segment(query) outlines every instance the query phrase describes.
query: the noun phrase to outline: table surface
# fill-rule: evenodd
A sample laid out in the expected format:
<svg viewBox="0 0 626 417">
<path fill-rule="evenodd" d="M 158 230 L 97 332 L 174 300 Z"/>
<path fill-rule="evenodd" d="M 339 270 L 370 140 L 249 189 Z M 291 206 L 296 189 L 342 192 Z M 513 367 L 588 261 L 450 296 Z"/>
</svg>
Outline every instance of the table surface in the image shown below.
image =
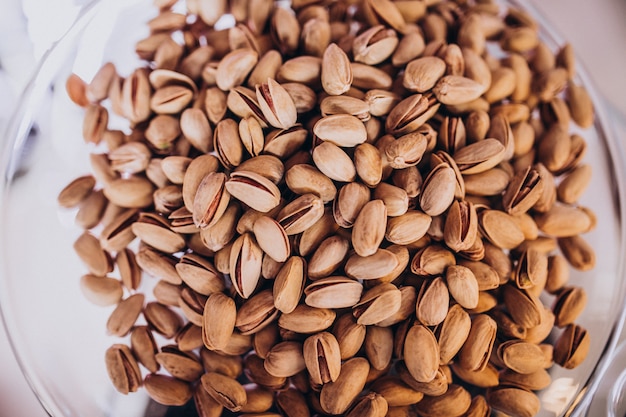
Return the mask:
<svg viewBox="0 0 626 417">
<path fill-rule="evenodd" d="M 626 64 L 626 49 L 624 45 L 626 38 L 626 0 L 599 0 L 591 2 L 587 0 L 553 0 L 549 1 L 531 0 L 534 5 L 544 13 L 557 29 L 574 47 L 582 64 L 592 77 L 599 91 L 618 109 L 626 115 L 626 80 L 623 75 Z M 38 402 L 21 373 L 13 355 L 4 331 L 0 328 L 0 363 L 2 367 L 0 374 L 0 417 L 43 417 L 47 415 Z M 0 49 L 0 62 L 23 66 L 21 73 L 22 80 L 10 79 L 0 71 L 0 115 L 10 114 L 12 100 L 7 100 L 19 89 L 18 85 L 24 80 L 24 74 L 28 74 L 32 69 L 29 58 L 11 56 L 11 51 L 4 44 L 4 49 Z M 19 7 L 19 0 L 2 0 L 3 13 L 9 8 Z M 8 39 L 7 32 L 12 28 L 0 24 L 0 38 Z M 25 6 L 38 2 L 42 4 L 45 0 L 24 1 Z M 0 127 L 6 121 L 0 116 Z"/>
</svg>

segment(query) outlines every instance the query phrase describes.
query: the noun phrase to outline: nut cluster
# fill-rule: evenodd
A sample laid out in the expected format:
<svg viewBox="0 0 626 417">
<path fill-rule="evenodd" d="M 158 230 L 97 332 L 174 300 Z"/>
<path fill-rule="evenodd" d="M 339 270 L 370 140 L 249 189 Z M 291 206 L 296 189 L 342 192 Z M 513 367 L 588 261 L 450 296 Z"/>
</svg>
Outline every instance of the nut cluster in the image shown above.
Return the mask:
<svg viewBox="0 0 626 417">
<path fill-rule="evenodd" d="M 271 0 L 187 0 L 187 14 L 173 12 L 174 0 L 154 0 L 159 12 L 148 24 L 152 34 L 135 45 L 146 65 L 126 75 L 118 74 L 114 63 L 106 63 L 89 83 L 72 74 L 67 81 L 68 96 L 84 109 L 83 139 L 94 146 L 91 158 L 92 173 L 74 180 L 58 194 L 59 205 L 76 210 L 76 222 L 84 231 L 73 246 L 88 270 L 79 283 L 86 297 L 97 305 L 115 306 L 106 325 L 108 333 L 121 339 L 106 351 L 106 366 L 115 388 L 126 395 L 142 386 L 157 403 L 180 406 L 193 399 L 200 417 L 218 416 L 225 409 L 245 415 L 450 416 L 489 416 L 492 409 L 514 416 L 534 416 L 541 407 L 535 392 L 550 385 L 549 369 L 554 363 L 569 369 L 583 362 L 589 347 L 589 333 L 575 322 L 587 303 L 584 289 L 568 284 L 570 267 L 586 271 L 595 265 L 594 251 L 581 235 L 595 227 L 595 214 L 577 202 L 590 181 L 591 167 L 582 162 L 587 146 L 582 136 L 570 132 L 571 122 L 588 129 L 594 121 L 590 96 L 576 83 L 573 53 L 568 44 L 555 53 L 539 39 L 537 22 L 522 10 L 501 7 L 490 0 L 460 1 L 424 0 L 292 0 L 290 9 Z M 224 30 L 213 27 L 223 14 L 230 13 L 237 24 Z M 109 129 L 109 117 L 127 119 L 127 131 Z"/>
</svg>

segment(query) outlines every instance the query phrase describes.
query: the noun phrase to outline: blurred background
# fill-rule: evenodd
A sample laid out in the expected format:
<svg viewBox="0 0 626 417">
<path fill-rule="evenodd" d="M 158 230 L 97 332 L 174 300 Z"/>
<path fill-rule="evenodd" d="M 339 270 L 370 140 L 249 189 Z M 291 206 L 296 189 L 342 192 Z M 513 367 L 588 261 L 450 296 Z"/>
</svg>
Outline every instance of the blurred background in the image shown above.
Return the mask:
<svg viewBox="0 0 626 417">
<path fill-rule="evenodd" d="M 578 64 L 585 67 L 599 91 L 617 111 L 626 114 L 626 23 L 626 0 L 597 0 L 591 2 L 587 0 L 527 0 L 544 13 L 557 31 L 573 45 L 579 59 Z M 0 133 L 11 116 L 21 91 L 30 78 L 38 62 L 45 53 L 66 30 L 88 0 L 0 0 Z M 3 328 L 0 322 L 0 362 L 2 370 L 0 374 L 0 417 L 43 417 L 47 415 L 30 389 L 18 366 Z"/>
</svg>

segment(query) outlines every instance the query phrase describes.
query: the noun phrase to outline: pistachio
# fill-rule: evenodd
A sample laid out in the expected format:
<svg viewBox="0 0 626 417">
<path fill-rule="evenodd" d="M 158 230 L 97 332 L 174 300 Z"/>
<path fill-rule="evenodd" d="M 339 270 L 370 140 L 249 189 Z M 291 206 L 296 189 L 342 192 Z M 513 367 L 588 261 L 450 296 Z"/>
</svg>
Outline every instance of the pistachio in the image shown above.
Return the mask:
<svg viewBox="0 0 626 417">
<path fill-rule="evenodd" d="M 355 280 L 339 276 L 330 276 L 328 277 L 319 279 L 308 285 L 304 290 L 306 304 L 312 307 L 321 308 L 332 308 L 334 309 L 348 307 L 352 307 L 358 303 L 361 298 L 363 289 L 363 285 Z"/>
<path fill-rule="evenodd" d="M 247 397 L 246 392 L 242 385 L 232 378 L 215 372 L 206 372 L 201 378 L 202 387 L 207 391 L 212 398 L 226 408 L 235 412 L 240 410 L 247 402 Z"/>
<path fill-rule="evenodd" d="M 385 230 L 386 208 L 382 200 L 371 200 L 363 206 L 354 223 L 352 235 L 352 244 L 356 253 L 363 257 L 373 255 L 377 250 L 385 235 Z"/>
<path fill-rule="evenodd" d="M 497 326 L 496 322 L 488 316 L 484 314 L 479 314 L 473 318 L 469 334 L 459 353 L 459 365 L 465 369 L 469 370 L 478 371 L 483 370 L 487 365 L 495 341 Z"/>
<path fill-rule="evenodd" d="M 235 240 L 231 248 L 229 266 L 231 278 L 234 288 L 241 297 L 245 299 L 249 298 L 257 286 L 261 275 L 262 255 L 262 250 L 258 245 L 255 238 L 249 233 L 245 233 Z"/>
<path fill-rule="evenodd" d="M 193 221 L 196 226 L 202 228 L 206 228 L 213 225 L 217 222 L 227 209 L 230 196 L 225 186 L 227 179 L 226 175 L 222 173 L 212 172 L 204 176 L 197 188 L 193 201 Z"/>
<path fill-rule="evenodd" d="M 365 385 L 367 375 L 369 371 L 369 364 L 367 360 L 363 358 L 353 358 L 343 363 L 338 378 L 334 381 L 323 385 L 320 395 L 320 405 L 325 412 L 332 414 L 341 414 L 345 412 L 357 396 L 362 390 Z"/>
<path fill-rule="evenodd" d="M 306 367 L 314 383 L 319 384 L 324 384 L 336 381 L 339 376 L 341 369 L 341 361 L 339 345 L 336 338 L 329 332 L 322 332 L 308 337 L 304 342 L 303 347 L 303 353 Z"/>
<path fill-rule="evenodd" d="M 267 82 L 259 85 L 256 88 L 257 101 L 265 119 L 271 125 L 280 129 L 288 129 L 295 125 L 297 118 L 297 111 L 294 103 L 291 97 L 285 89 L 277 82 L 271 78 L 268 78 Z"/>
<path fill-rule="evenodd" d="M 292 256 L 286 261 L 280 269 L 276 277 L 273 289 L 274 303 L 276 309 L 284 313 L 290 313 L 296 308 L 301 298 L 304 286 L 306 274 L 306 262 L 302 257 Z"/>
<path fill-rule="evenodd" d="M 105 357 L 108 375 L 114 386 L 118 391 L 124 394 L 131 392 L 136 392 L 142 383 L 141 373 L 136 361 L 127 345 L 119 344 L 115 344 L 106 350 Z"/>
<path fill-rule="evenodd" d="M 352 69 L 348 58 L 344 51 L 335 44 L 331 43 L 324 52 L 321 64 L 321 80 L 322 86 L 327 93 L 331 95 L 340 95 L 346 92 L 351 86 L 353 79 Z"/>
<path fill-rule="evenodd" d="M 332 181 L 313 166 L 306 164 L 297 164 L 288 169 L 285 175 L 285 181 L 288 187 L 294 192 L 301 195 L 309 193 L 314 194 L 320 197 L 324 203 L 334 200 L 337 192 L 336 188 Z"/>
<path fill-rule="evenodd" d="M 366 141 L 367 133 L 364 125 L 357 117 L 346 114 L 337 114 L 321 118 L 313 127 L 313 132 L 317 138 L 324 141 L 328 141 L 342 147 L 353 147 Z"/>
<path fill-rule="evenodd" d="M 254 172 L 241 170 L 230 173 L 230 177 L 224 184 L 225 188 L 232 197 L 236 198 L 248 206 L 258 211 L 265 213 L 278 206 L 280 199 L 280 192 L 275 184 L 268 179 Z"/>
<path fill-rule="evenodd" d="M 342 182 L 353 182 L 356 176 L 356 169 L 350 157 L 338 146 L 331 142 L 324 142 L 313 148 L 312 156 L 316 166 L 322 173 L 332 180 Z"/>
<path fill-rule="evenodd" d="M 539 411 L 540 407 L 540 401 L 534 393 L 523 389 L 510 387 L 504 387 L 500 388 L 495 388 L 487 393 L 487 402 L 495 409 L 510 414 L 528 417 L 536 415 Z"/>
</svg>

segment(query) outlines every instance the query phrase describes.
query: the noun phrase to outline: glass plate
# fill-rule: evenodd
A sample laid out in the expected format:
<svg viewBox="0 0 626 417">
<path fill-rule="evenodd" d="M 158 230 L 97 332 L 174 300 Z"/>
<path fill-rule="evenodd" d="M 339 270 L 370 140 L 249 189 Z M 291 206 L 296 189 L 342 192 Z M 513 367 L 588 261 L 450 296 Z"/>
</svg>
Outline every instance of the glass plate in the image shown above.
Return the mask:
<svg viewBox="0 0 626 417">
<path fill-rule="evenodd" d="M 84 144 L 82 138 L 82 111 L 66 97 L 64 83 L 72 71 L 88 81 L 103 62 L 113 61 L 121 74 L 127 74 L 140 63 L 134 55 L 134 41 L 147 35 L 146 21 L 155 15 L 149 0 L 96 2 L 88 7 L 63 39 L 49 52 L 21 100 L 5 134 L 5 146 L 2 154 L 0 192 L 0 306 L 13 348 L 23 371 L 46 410 L 55 417 L 128 417 L 193 414 L 192 407 L 168 409 L 154 404 L 143 391 L 127 396 L 120 395 L 112 387 L 103 364 L 104 352 L 115 340 L 105 334 L 105 323 L 113 307 L 101 308 L 88 303 L 79 288 L 78 281 L 84 270 L 71 248 L 80 231 L 73 223 L 74 213 L 57 208 L 57 194 L 71 179 L 89 172 L 88 155 L 92 148 Z M 555 366 L 551 372 L 553 384 L 541 393 L 542 409 L 540 416 L 548 416 L 583 413 L 609 363 L 623 322 L 625 230 L 623 225 L 625 201 L 623 150 L 611 129 L 610 117 L 589 78 L 579 64 L 579 79 L 587 88 L 596 104 L 597 118 L 594 128 L 576 132 L 587 138 L 588 150 L 585 161 L 593 167 L 593 181 L 580 203 L 598 214 L 598 227 L 584 236 L 597 250 L 597 267 L 589 272 L 573 272 L 570 283 L 586 288 L 589 303 L 578 322 L 591 334 L 591 348 L 586 361 L 574 371 Z M 533 13 L 542 26 L 541 39 L 553 49 L 564 42 L 538 13 L 525 3 L 510 2 Z"/>
</svg>

